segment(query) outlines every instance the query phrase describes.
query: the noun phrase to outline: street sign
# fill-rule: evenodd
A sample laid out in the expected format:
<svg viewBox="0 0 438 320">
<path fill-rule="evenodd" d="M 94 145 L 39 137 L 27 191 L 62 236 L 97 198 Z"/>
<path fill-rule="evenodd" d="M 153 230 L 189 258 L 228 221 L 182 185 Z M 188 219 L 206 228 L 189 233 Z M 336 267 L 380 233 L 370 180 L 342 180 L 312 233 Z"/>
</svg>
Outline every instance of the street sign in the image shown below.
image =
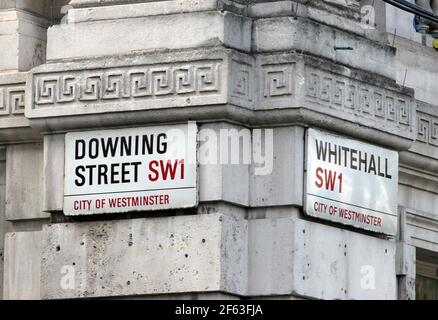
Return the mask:
<svg viewBox="0 0 438 320">
<path fill-rule="evenodd" d="M 305 211 L 307 215 L 366 230 L 388 235 L 395 235 L 397 227 L 398 155 L 398 153 L 384 148 L 312 129 L 308 129 L 306 139 L 306 167 L 305 190 Z"/>
<path fill-rule="evenodd" d="M 66 215 L 83 215 L 124 212 L 158 210 L 195 207 L 198 202 L 196 149 L 197 143 L 196 138 L 197 130 L 195 124 L 187 125 L 161 126 L 67 133 L 65 139 L 65 174 L 64 197 L 64 211 Z"/>
</svg>

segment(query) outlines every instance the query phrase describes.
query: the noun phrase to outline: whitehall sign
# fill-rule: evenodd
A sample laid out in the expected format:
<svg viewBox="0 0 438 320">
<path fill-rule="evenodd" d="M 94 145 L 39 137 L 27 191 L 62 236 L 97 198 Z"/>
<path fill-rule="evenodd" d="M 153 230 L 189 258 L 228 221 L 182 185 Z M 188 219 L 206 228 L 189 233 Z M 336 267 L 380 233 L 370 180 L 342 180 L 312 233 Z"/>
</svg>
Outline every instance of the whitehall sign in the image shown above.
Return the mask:
<svg viewBox="0 0 438 320">
<path fill-rule="evenodd" d="M 196 206 L 198 201 L 197 190 L 196 137 L 197 133 L 196 125 L 163 126 L 139 128 L 78 132 L 66 134 L 64 202 L 64 211 L 66 215 L 78 215 L 185 208 Z"/>
<path fill-rule="evenodd" d="M 306 139 L 306 168 L 305 191 L 305 213 L 311 216 L 387 235 L 395 235 L 397 226 L 398 153 L 383 148 L 312 129 L 308 129 Z"/>
</svg>

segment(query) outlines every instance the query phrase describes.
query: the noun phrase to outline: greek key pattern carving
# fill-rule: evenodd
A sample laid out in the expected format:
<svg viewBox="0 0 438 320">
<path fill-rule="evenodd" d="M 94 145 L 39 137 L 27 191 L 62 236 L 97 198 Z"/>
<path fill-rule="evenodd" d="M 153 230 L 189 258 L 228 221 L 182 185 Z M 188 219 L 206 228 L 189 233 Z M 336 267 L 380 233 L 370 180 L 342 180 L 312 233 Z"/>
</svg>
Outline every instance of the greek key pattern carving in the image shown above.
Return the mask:
<svg viewBox="0 0 438 320">
<path fill-rule="evenodd" d="M 372 86 L 353 79 L 327 73 L 311 68 L 307 68 L 306 73 L 306 100 L 315 103 L 345 112 L 351 113 L 378 121 L 382 121 L 392 123 L 401 127 L 412 127 L 413 121 L 411 99 L 402 95 L 389 90 Z"/>
<path fill-rule="evenodd" d="M 293 72 L 294 64 L 267 64 L 262 66 L 262 80 L 263 88 L 261 88 L 263 91 L 263 98 L 265 99 L 282 97 L 289 96 L 293 95 Z"/>
<path fill-rule="evenodd" d="M 174 65 L 144 66 L 78 71 L 58 73 L 38 74 L 34 75 L 34 108 L 37 108 L 60 105 L 93 103 L 109 101 L 115 101 L 184 97 L 207 94 L 214 94 L 220 92 L 220 61 L 210 61 L 186 64 Z"/>
<path fill-rule="evenodd" d="M 417 122 L 418 120 L 417 129 L 417 140 L 435 147 L 438 147 L 438 117 L 419 112 L 417 115 Z"/>
<path fill-rule="evenodd" d="M 24 114 L 25 102 L 25 90 L 24 85 L 0 86 L 0 116 L 20 115 Z"/>
<path fill-rule="evenodd" d="M 255 78 L 253 67 L 249 64 L 232 59 L 232 86 L 231 96 L 235 98 L 241 99 L 249 102 L 253 102 L 254 76 Z"/>
</svg>

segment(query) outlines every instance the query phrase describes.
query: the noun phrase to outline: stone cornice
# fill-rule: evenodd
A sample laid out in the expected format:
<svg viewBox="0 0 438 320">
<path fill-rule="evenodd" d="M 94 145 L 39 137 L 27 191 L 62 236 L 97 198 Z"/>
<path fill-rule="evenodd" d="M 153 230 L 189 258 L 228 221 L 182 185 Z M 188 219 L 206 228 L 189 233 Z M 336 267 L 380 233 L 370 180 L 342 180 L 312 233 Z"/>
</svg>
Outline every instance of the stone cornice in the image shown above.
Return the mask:
<svg viewBox="0 0 438 320">
<path fill-rule="evenodd" d="M 80 128 L 87 117 L 101 115 L 101 123 L 107 114 L 123 112 L 123 117 L 117 116 L 109 122 L 113 125 L 126 125 L 141 118 L 151 121 L 163 120 L 162 114 L 167 114 L 164 121 L 213 120 L 218 117 L 251 125 L 274 125 L 292 123 L 316 125 L 370 140 L 374 137 L 377 144 L 388 145 L 401 150 L 408 149 L 415 137 L 415 108 L 412 91 L 397 85 L 389 79 L 354 69 L 339 66 L 329 61 L 292 52 L 277 54 L 249 55 L 226 49 L 175 51 L 171 56 L 167 54 L 134 55 L 129 57 L 46 64 L 32 70 L 27 78 L 26 115 L 34 125 L 47 124 L 45 130 L 62 130 L 64 124 L 70 128 L 76 123 Z M 164 109 L 175 108 L 170 116 Z M 84 119 L 79 121 L 72 121 L 73 117 Z M 133 119 L 129 113 L 137 113 Z M 139 116 L 142 111 L 146 116 Z"/>
</svg>

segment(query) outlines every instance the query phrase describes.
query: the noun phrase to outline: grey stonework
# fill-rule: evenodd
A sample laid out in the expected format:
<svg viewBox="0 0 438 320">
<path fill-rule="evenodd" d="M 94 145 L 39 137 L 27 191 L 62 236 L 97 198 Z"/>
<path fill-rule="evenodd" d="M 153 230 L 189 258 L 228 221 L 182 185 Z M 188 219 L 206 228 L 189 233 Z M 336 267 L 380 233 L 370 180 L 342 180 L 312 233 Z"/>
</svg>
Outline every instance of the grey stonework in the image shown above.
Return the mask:
<svg viewBox="0 0 438 320">
<path fill-rule="evenodd" d="M 415 249 L 420 248 L 438 252 L 438 121 L 436 81 L 436 52 L 409 39 L 391 35 L 393 20 L 388 7 L 380 8 L 374 28 L 365 27 L 361 18 L 361 8 L 367 1 L 344 0 L 272 1 L 229 0 L 105 1 L 84 0 L 56 1 L 56 9 L 44 6 L 45 1 L 0 1 L 0 143 L 4 154 L 0 163 L 0 235 L 1 272 L 3 277 L 3 299 L 47 299 L 92 297 L 183 298 L 364 299 L 415 299 Z M 196 121 L 199 128 L 217 132 L 223 128 L 244 129 L 273 128 L 274 165 L 272 175 L 256 176 L 253 165 L 199 165 L 199 207 L 193 210 L 176 210 L 170 214 L 153 213 L 107 216 L 85 222 L 63 216 L 65 134 L 74 131 L 181 123 Z M 305 128 L 320 128 L 397 151 L 400 155 L 398 198 L 399 206 L 399 230 L 396 238 L 387 238 L 307 218 L 303 213 Z M 377 277 L 375 291 L 361 288 L 361 267 L 373 265 Z M 71 271 L 73 282 L 64 282 Z"/>
</svg>

